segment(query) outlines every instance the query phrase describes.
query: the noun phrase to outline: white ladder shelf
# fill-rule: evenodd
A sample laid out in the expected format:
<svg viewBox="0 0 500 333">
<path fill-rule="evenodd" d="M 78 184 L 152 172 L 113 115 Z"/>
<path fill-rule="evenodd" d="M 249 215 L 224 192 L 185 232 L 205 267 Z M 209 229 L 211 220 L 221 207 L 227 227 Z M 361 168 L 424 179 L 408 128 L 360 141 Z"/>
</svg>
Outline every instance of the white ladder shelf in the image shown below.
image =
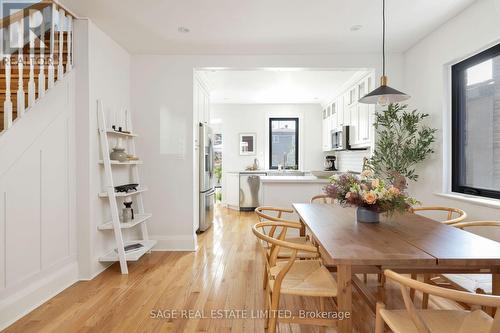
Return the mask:
<svg viewBox="0 0 500 333">
<path fill-rule="evenodd" d="M 140 183 L 139 177 L 138 166 L 142 164 L 142 161 L 119 162 L 110 159 L 109 136 L 119 136 L 128 140 L 129 154 L 136 155 L 134 138 L 138 136 L 132 132 L 131 118 L 130 113 L 126 111 L 126 130 L 131 133 L 122 133 L 109 129 L 106 125 L 104 110 L 102 101 L 97 100 L 98 119 L 98 123 L 102 160 L 98 163 L 104 166 L 105 176 L 105 191 L 98 194 L 101 199 L 108 199 L 111 213 L 111 219 L 98 226 L 98 230 L 105 232 L 109 230 L 113 230 L 115 239 L 115 248 L 99 258 L 100 262 L 113 262 L 120 261 L 121 274 L 128 274 L 127 261 L 136 261 L 144 254 L 150 252 L 156 243 L 154 240 L 149 240 L 146 221 L 150 219 L 152 215 L 144 212 L 142 193 L 148 189 Z M 113 166 L 119 167 L 122 165 L 126 165 L 132 168 L 132 179 L 131 183 L 136 183 L 141 185 L 135 192 L 123 193 L 116 193 L 113 181 Z M 120 221 L 117 200 L 128 196 L 134 196 L 134 200 L 137 204 L 137 211 L 134 220 L 130 222 L 124 223 Z M 122 230 L 135 227 L 139 225 L 141 229 L 142 239 L 138 240 L 123 240 Z M 125 245 L 140 243 L 144 247 L 126 253 L 124 249 Z"/>
</svg>

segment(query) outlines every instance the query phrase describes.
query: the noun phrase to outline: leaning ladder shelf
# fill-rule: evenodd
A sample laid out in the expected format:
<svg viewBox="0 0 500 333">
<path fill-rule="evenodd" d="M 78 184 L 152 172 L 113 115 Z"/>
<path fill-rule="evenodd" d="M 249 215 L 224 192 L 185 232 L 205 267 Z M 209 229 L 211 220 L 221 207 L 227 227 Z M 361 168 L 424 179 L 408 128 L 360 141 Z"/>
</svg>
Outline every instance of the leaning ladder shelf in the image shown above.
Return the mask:
<svg viewBox="0 0 500 333">
<path fill-rule="evenodd" d="M 157 241 L 149 240 L 146 222 L 151 218 L 151 214 L 145 213 L 144 209 L 142 193 L 148 190 L 143 186 L 138 187 L 137 191 L 126 193 L 116 193 L 113 181 L 113 168 L 122 165 L 129 166 L 132 170 L 132 183 L 141 184 L 139 178 L 138 165 L 142 165 L 142 161 L 135 161 L 121 162 L 110 160 L 109 137 L 113 136 L 125 138 L 129 144 L 130 153 L 135 155 L 135 143 L 134 139 L 138 135 L 132 132 L 128 133 L 116 132 L 106 127 L 106 121 L 102 101 L 97 101 L 98 117 L 98 124 L 102 159 L 98 163 L 104 167 L 105 175 L 105 191 L 98 194 L 99 197 L 109 202 L 111 214 L 111 220 L 105 222 L 98 226 L 98 230 L 106 232 L 113 229 L 115 240 L 115 248 L 99 258 L 100 262 L 114 262 L 119 261 L 122 274 L 128 274 L 127 261 L 134 261 L 139 260 L 142 255 L 151 251 Z M 133 221 L 125 223 L 120 221 L 117 199 L 124 198 L 124 197 L 134 196 L 134 200 L 137 204 L 137 212 Z M 142 239 L 126 241 L 123 238 L 122 230 L 132 228 L 140 225 L 142 237 Z M 124 246 L 135 243 L 139 243 L 143 245 L 140 249 L 125 252 Z M 127 131 L 132 131 L 130 112 L 126 112 Z"/>
</svg>

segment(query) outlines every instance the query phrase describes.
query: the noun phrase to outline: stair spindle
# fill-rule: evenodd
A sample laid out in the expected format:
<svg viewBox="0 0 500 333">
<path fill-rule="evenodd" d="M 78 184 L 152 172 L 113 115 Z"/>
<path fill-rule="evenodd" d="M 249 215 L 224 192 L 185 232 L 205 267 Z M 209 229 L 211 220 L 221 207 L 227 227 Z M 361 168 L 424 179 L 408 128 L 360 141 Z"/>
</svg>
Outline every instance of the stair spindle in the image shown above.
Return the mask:
<svg viewBox="0 0 500 333">
<path fill-rule="evenodd" d="M 63 61 L 63 54 L 64 34 L 65 16 L 65 12 L 62 8 L 59 11 L 59 55 L 57 75 L 57 79 L 58 81 L 62 79 L 63 77 L 64 72 Z"/>
<path fill-rule="evenodd" d="M 67 21 L 67 57 L 66 72 L 69 72 L 72 68 L 72 16 L 68 14 Z"/>
<path fill-rule="evenodd" d="M 12 127 L 12 115 L 13 107 L 11 99 L 11 61 L 10 57 L 4 57 L 5 78 L 6 82 L 6 94 L 4 104 L 4 131 Z"/>
<path fill-rule="evenodd" d="M 17 33 L 18 31 L 18 55 L 17 59 L 18 63 L 18 79 L 17 102 L 17 117 L 20 118 L 24 115 L 25 107 L 25 97 L 23 83 L 23 76 L 24 72 L 23 65 L 24 60 L 23 57 L 24 35 L 24 18 L 17 22 L 18 28 Z"/>
<path fill-rule="evenodd" d="M 40 33 L 40 53 L 38 61 L 39 61 L 38 87 L 38 97 L 40 98 L 44 96 L 45 92 L 45 71 L 44 67 L 45 63 L 45 26 L 46 10 L 45 8 L 42 12 L 42 21 Z"/>
<path fill-rule="evenodd" d="M 53 4 L 51 10 L 51 17 L 50 40 L 50 51 L 48 67 L 48 87 L 49 89 L 53 87 L 54 86 L 55 76 L 54 62 L 55 36 L 55 23 L 56 19 L 57 9 L 55 4 Z"/>
<path fill-rule="evenodd" d="M 34 76 L 35 56 L 34 52 L 35 42 L 35 35 L 31 32 L 31 28 L 33 28 L 36 26 L 35 17 L 34 18 L 35 12 L 33 11 L 29 13 L 28 19 L 29 29 L 28 33 L 29 41 L 29 69 L 28 92 L 28 107 L 30 107 L 34 104 L 35 100 L 35 92 L 36 90 Z"/>
</svg>

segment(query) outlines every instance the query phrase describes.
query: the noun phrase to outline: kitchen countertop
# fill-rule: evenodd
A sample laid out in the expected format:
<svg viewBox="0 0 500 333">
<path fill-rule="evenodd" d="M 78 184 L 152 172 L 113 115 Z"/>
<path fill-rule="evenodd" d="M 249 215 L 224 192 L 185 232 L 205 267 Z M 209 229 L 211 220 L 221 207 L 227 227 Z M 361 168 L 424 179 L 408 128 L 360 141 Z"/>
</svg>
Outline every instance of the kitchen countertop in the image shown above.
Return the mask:
<svg viewBox="0 0 500 333">
<path fill-rule="evenodd" d="M 307 176 L 261 176 L 260 179 L 262 183 L 317 183 L 326 184 L 330 182 L 329 179 L 325 178 L 319 178 L 315 176 L 309 175 L 305 175 Z"/>
</svg>

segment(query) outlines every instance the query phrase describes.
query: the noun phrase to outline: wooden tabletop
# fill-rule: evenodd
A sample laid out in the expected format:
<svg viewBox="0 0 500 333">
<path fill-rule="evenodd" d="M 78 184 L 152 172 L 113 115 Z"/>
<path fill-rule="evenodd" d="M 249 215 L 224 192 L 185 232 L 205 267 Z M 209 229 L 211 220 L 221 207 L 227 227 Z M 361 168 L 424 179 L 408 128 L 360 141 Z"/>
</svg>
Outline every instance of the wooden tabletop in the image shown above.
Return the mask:
<svg viewBox="0 0 500 333">
<path fill-rule="evenodd" d="M 394 215 L 389 218 L 381 218 L 381 222 L 373 224 L 365 223 L 356 223 L 355 218 L 355 209 L 329 204 L 293 204 L 294 208 L 302 220 L 319 244 L 326 264 L 374 265 L 387 266 L 416 266 L 429 267 L 445 265 L 450 266 L 500 266 L 500 243 L 470 233 L 415 214 Z"/>
</svg>

